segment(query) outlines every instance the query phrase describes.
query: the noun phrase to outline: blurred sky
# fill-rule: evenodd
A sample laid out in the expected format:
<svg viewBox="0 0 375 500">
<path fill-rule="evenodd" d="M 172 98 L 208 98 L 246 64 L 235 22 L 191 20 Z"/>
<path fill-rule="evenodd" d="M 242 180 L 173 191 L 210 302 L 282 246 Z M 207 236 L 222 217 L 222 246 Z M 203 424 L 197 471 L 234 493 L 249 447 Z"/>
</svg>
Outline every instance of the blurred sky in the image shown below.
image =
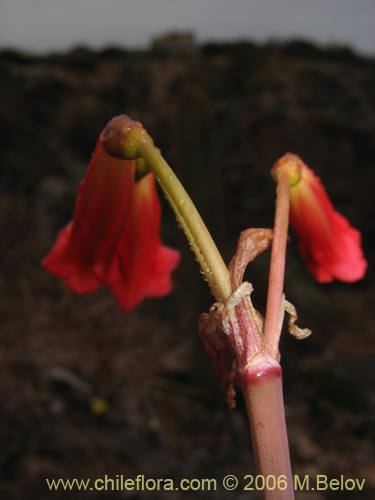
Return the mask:
<svg viewBox="0 0 375 500">
<path fill-rule="evenodd" d="M 349 45 L 358 51 L 375 54 L 375 0 L 0 0 L 0 47 L 14 47 L 36 51 L 63 50 L 78 44 L 84 44 L 97 48 L 106 45 L 146 46 L 155 35 L 172 30 L 193 30 L 199 41 L 245 38 L 261 40 L 301 37 L 316 41 L 321 44 L 333 43 Z"/>
</svg>

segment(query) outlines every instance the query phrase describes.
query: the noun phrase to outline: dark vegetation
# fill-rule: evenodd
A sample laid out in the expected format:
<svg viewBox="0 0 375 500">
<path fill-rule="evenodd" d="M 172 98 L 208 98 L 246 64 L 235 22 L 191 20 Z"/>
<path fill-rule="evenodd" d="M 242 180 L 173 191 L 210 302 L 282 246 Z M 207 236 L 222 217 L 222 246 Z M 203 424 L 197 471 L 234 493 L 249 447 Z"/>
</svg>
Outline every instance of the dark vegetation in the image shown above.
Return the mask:
<svg viewBox="0 0 375 500">
<path fill-rule="evenodd" d="M 163 300 L 147 301 L 129 315 L 122 314 L 107 289 L 89 296 L 77 296 L 38 266 L 58 231 L 71 217 L 77 188 L 100 132 L 110 118 L 124 112 L 143 123 L 186 186 L 204 216 L 227 260 L 232 257 L 240 231 L 248 227 L 270 227 L 273 219 L 274 188 L 269 172 L 274 161 L 288 150 L 299 154 L 321 177 L 337 206 L 362 232 L 366 256 L 374 254 L 374 228 L 370 205 L 374 183 L 374 60 L 357 56 L 348 49 L 335 48 L 323 50 L 301 40 L 283 45 L 258 46 L 250 43 L 206 45 L 189 54 L 126 51 L 115 47 L 96 52 L 83 47 L 68 52 L 40 57 L 7 50 L 0 52 L 1 269 L 0 426 L 0 497 L 9 500 L 64 498 L 119 498 L 121 493 L 48 492 L 44 478 L 100 477 L 110 475 L 183 478 L 204 477 L 220 478 L 229 473 L 240 476 L 254 472 L 245 413 L 240 395 L 235 411 L 227 411 L 211 366 L 197 339 L 197 315 L 208 309 L 212 301 L 170 209 L 164 204 L 163 241 L 183 250 L 183 262 L 174 276 L 175 292 Z M 300 344 L 285 333 L 282 344 L 286 408 L 294 473 L 366 478 L 366 492 L 314 492 L 300 494 L 299 499 L 372 498 L 370 485 L 374 480 L 374 399 L 371 393 L 374 377 L 374 332 L 369 304 L 374 303 L 374 270 L 370 267 L 366 279 L 357 284 L 316 285 L 300 260 L 293 234 L 288 255 L 286 294 L 299 310 L 301 326 L 311 326 L 314 335 Z M 263 256 L 250 266 L 246 277 L 255 284 L 253 297 L 260 310 L 264 309 L 268 256 Z M 127 492 L 126 498 L 192 498 L 190 493 Z M 216 493 L 194 493 L 194 498 L 229 498 L 220 487 Z M 256 498 L 237 490 L 230 498 Z"/>
</svg>

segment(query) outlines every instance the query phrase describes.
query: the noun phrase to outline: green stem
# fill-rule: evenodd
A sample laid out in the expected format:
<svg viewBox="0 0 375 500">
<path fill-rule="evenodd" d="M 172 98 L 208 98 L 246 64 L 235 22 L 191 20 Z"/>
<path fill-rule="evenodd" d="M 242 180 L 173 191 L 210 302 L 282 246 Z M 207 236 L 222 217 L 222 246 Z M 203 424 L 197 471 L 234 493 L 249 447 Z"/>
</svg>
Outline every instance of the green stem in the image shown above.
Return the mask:
<svg viewBox="0 0 375 500">
<path fill-rule="evenodd" d="M 147 140 L 142 136 L 137 150 L 155 176 L 176 215 L 177 220 L 184 231 L 191 248 L 195 254 L 212 292 L 217 301 L 224 303 L 231 293 L 231 286 L 229 276 L 229 272 L 207 228 L 194 205 L 191 199 L 174 173 L 157 148 L 153 145 L 152 141 Z"/>
</svg>

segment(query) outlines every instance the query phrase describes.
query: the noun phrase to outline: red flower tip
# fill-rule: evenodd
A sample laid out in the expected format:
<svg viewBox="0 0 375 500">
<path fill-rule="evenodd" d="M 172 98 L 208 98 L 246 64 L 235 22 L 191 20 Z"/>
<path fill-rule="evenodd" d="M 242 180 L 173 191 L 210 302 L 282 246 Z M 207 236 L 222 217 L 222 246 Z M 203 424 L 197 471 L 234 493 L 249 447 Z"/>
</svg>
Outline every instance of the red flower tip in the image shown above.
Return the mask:
<svg viewBox="0 0 375 500">
<path fill-rule="evenodd" d="M 147 297 L 162 297 L 172 290 L 171 273 L 178 263 L 180 258 L 179 252 L 163 246 L 159 235 L 161 211 L 153 174 L 149 173 L 139 181 L 135 181 L 136 160 L 127 160 L 117 158 L 107 152 L 103 143 L 109 132 L 114 132 L 112 120 L 99 138 L 85 177 L 81 183 L 72 222 L 60 231 L 54 246 L 42 262 L 43 267 L 52 274 L 62 278 L 71 289 L 80 293 L 92 292 L 102 285 L 110 287 L 124 312 L 132 309 Z M 117 123 L 125 126 L 126 118 L 123 114 Z M 128 118 L 130 126 L 142 127 Z"/>
<path fill-rule="evenodd" d="M 290 192 L 290 223 L 299 236 L 299 248 L 310 271 L 319 282 L 328 283 L 336 279 L 346 282 L 354 282 L 363 278 L 367 268 L 367 262 L 362 253 L 360 232 L 351 226 L 348 220 L 334 209 L 323 185 L 320 180 L 311 169 L 306 166 L 298 156 L 288 153 L 275 163 L 272 172 L 273 177 L 277 180 L 279 175 L 285 173 L 289 176 L 291 185 Z"/>
</svg>

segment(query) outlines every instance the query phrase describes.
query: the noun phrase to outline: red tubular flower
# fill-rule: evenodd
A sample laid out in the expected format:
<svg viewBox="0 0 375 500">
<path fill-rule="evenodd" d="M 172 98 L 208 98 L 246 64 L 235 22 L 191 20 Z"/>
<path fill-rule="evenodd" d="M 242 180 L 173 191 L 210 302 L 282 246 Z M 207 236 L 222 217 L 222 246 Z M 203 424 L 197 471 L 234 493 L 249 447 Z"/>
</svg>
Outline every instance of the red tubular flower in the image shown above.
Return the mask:
<svg viewBox="0 0 375 500">
<path fill-rule="evenodd" d="M 277 178 L 278 174 L 284 171 L 289 175 L 291 184 L 290 193 L 290 223 L 299 236 L 299 248 L 310 271 L 319 282 L 324 283 L 330 282 L 336 279 L 346 282 L 354 282 L 364 277 L 367 266 L 361 247 L 361 236 L 359 231 L 351 226 L 347 219 L 335 210 L 320 180 L 311 169 L 306 166 L 298 156 L 288 153 L 275 164 L 272 175 Z"/>
<path fill-rule="evenodd" d="M 92 292 L 102 285 L 110 287 L 124 312 L 132 309 L 147 297 L 162 297 L 171 291 L 171 272 L 178 264 L 180 257 L 179 252 L 163 246 L 159 235 L 161 208 L 156 189 L 154 176 L 151 172 L 137 182 L 135 181 L 136 161 L 119 159 L 107 153 L 104 147 L 104 141 L 108 135 L 108 130 L 114 128 L 119 130 L 130 123 L 126 117 L 122 116 L 114 119 L 109 123 L 100 136 L 86 174 L 79 188 L 73 220 L 60 231 L 54 246 L 42 262 L 43 267 L 52 274 L 62 278 L 71 289 L 80 293 Z"/>
</svg>

